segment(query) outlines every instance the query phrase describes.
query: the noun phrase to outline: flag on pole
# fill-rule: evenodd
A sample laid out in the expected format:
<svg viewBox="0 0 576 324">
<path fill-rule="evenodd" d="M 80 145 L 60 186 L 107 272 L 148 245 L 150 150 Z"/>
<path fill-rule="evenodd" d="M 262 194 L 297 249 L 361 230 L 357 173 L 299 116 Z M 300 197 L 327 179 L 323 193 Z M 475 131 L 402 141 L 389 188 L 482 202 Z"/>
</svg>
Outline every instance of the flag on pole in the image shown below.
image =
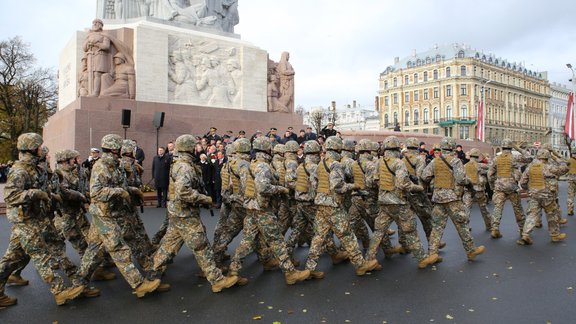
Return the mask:
<svg viewBox="0 0 576 324">
<path fill-rule="evenodd" d="M 480 141 L 484 142 L 485 140 L 484 127 L 484 106 L 482 101 L 480 101 L 478 105 L 477 124 L 476 134 L 476 138 Z"/>
<path fill-rule="evenodd" d="M 565 129 L 564 132 L 570 140 L 574 140 L 575 136 L 574 119 L 574 93 L 570 91 L 568 98 L 567 114 L 566 115 Z"/>
</svg>

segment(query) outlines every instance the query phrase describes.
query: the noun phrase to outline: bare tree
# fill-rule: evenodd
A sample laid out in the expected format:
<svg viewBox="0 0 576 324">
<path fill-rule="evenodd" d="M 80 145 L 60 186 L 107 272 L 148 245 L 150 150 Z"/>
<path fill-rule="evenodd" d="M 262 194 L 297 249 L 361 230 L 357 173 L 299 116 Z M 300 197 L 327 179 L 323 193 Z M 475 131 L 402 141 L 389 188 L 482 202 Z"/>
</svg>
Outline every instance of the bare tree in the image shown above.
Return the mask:
<svg viewBox="0 0 576 324">
<path fill-rule="evenodd" d="M 321 129 L 322 131 L 324 116 L 324 112 L 325 111 L 317 109 L 319 110 L 314 110 L 310 111 L 309 115 L 309 119 L 312 125 L 311 126 L 315 129 L 317 134 L 320 134 Z"/>
<path fill-rule="evenodd" d="M 57 90 L 54 73 L 48 69 L 34 67 L 35 58 L 30 52 L 29 45 L 23 42 L 19 36 L 0 42 L 0 148 L 2 148 L 0 159 L 17 159 L 16 141 L 19 135 L 26 132 L 42 133 L 42 129 L 47 120 L 56 110 Z"/>
</svg>

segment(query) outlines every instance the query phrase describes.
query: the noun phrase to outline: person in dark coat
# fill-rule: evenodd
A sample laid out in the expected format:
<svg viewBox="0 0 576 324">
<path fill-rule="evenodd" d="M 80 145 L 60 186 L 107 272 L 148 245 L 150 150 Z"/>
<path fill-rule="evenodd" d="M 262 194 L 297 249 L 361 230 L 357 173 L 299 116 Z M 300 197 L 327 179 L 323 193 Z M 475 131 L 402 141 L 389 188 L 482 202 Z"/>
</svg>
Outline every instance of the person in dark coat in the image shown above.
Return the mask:
<svg viewBox="0 0 576 324">
<path fill-rule="evenodd" d="M 225 155 L 223 151 L 217 151 L 216 156 L 216 160 L 214 163 L 214 195 L 215 193 L 214 207 L 220 208 L 222 202 L 221 191 L 222 186 L 221 177 L 221 171 L 223 167 L 227 161 L 227 157 Z"/>
<path fill-rule="evenodd" d="M 299 133 L 299 135 L 296 140 L 298 144 L 301 144 L 308 140 L 306 138 L 306 134 L 304 130 L 305 129 L 301 129 Z"/>
<path fill-rule="evenodd" d="M 287 130 L 289 133 L 290 140 L 292 140 L 296 141 L 298 136 L 293 132 L 293 128 L 294 127 L 290 126 L 287 129 Z"/>
<path fill-rule="evenodd" d="M 317 138 L 317 134 L 313 132 L 311 127 L 307 127 L 306 130 L 304 137 L 305 137 L 305 141 L 312 140 L 316 140 Z"/>
<path fill-rule="evenodd" d="M 323 135 L 325 139 L 332 136 L 336 136 L 337 132 L 334 128 L 334 124 L 331 122 L 329 122 L 326 127 L 324 127 L 321 131 L 321 135 Z"/>
<path fill-rule="evenodd" d="M 214 183 L 214 178 L 215 174 L 214 170 L 214 166 L 211 161 L 209 161 L 206 154 L 202 153 L 200 155 L 200 160 L 199 164 L 201 168 L 202 172 L 202 178 L 205 190 L 207 195 L 214 198 L 213 199 L 215 202 Z"/>
<path fill-rule="evenodd" d="M 138 146 L 136 140 L 133 141 L 136 142 L 136 145 L 134 155 L 135 153 L 135 159 L 138 163 L 138 164 L 142 166 L 145 159 L 145 154 L 143 150 L 140 146 Z"/>
<path fill-rule="evenodd" d="M 171 163 L 171 158 L 165 153 L 165 149 L 162 147 L 158 147 L 158 154 L 154 157 L 152 165 L 152 177 L 154 181 L 157 192 L 157 208 L 166 207 L 166 204 L 168 197 L 169 175 Z"/>
</svg>

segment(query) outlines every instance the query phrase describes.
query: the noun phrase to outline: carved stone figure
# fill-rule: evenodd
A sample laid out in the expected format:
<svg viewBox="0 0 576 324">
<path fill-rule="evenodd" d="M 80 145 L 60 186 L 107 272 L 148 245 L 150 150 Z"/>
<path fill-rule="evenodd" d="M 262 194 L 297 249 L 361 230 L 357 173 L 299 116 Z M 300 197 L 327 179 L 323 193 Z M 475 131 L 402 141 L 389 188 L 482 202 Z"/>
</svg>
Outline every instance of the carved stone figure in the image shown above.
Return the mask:
<svg viewBox="0 0 576 324">
<path fill-rule="evenodd" d="M 270 74 L 267 91 L 268 101 L 268 112 L 289 112 L 286 106 L 282 104 L 279 100 L 279 92 L 277 82 L 277 78 L 276 74 Z"/>
<path fill-rule="evenodd" d="M 294 77 L 295 73 L 293 68 L 289 61 L 289 52 L 283 52 L 281 56 L 281 60 L 277 63 L 269 59 L 268 60 L 268 111 L 275 112 L 294 112 Z"/>
<path fill-rule="evenodd" d="M 83 48 L 86 53 L 88 74 L 88 84 L 89 96 L 97 97 L 100 93 L 102 84 L 101 83 L 101 78 L 104 73 L 111 73 L 111 58 L 112 56 L 110 52 L 111 42 L 110 38 L 102 32 L 103 22 L 99 19 L 94 19 L 91 31 L 88 35 L 84 43 Z"/>
<path fill-rule="evenodd" d="M 89 92 L 88 83 L 88 74 L 87 59 L 84 55 L 81 60 L 81 72 L 79 73 L 78 82 L 78 96 L 88 96 Z"/>
<path fill-rule="evenodd" d="M 228 81 L 229 85 L 228 88 L 230 96 L 232 103 L 236 106 L 240 105 L 241 101 L 241 96 L 242 78 L 243 74 L 238 61 L 234 59 L 230 59 L 227 63 L 227 69 L 229 74 Z"/>
<path fill-rule="evenodd" d="M 171 56 L 173 68 L 169 70 L 169 79 L 175 83 L 174 98 L 179 101 L 183 101 L 195 99 L 199 96 L 195 81 L 195 68 L 192 66 L 188 66 L 181 49 L 173 51 Z"/>
<path fill-rule="evenodd" d="M 100 96 L 102 97 L 106 96 L 115 97 L 119 97 L 131 99 L 135 99 L 135 73 L 133 65 L 127 62 L 127 58 L 124 54 L 119 52 L 114 56 L 115 70 L 113 76 L 113 84 L 109 87 L 103 90 Z"/>
</svg>

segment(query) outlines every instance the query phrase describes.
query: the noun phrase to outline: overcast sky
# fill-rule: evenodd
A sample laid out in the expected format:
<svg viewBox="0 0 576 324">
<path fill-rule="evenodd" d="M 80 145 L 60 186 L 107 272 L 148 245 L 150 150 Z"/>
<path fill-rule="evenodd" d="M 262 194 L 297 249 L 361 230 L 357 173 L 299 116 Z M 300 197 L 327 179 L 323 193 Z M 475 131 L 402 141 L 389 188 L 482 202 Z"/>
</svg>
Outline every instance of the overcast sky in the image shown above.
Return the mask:
<svg viewBox="0 0 576 324">
<path fill-rule="evenodd" d="M 401 58 L 411 54 L 413 50 L 420 52 L 428 50 L 436 44 L 464 43 L 474 48 L 512 61 L 521 62 L 529 69 L 537 71 L 548 71 L 550 81 L 568 84 L 571 73 L 564 65 L 570 61 L 576 67 L 576 16 L 574 1 L 548 0 L 544 1 L 507 0 L 461 1 L 447 0 L 361 0 L 346 1 L 324 0 L 239 0 L 240 24 L 235 28 L 242 38 L 269 52 L 271 59 L 278 61 L 283 50 L 291 53 L 291 61 L 296 73 L 296 104 L 309 108 L 315 106 L 328 106 L 333 99 L 339 106 L 356 100 L 361 105 L 372 106 L 378 89 L 378 76 L 397 56 Z M 28 42 L 40 65 L 56 69 L 60 51 L 76 31 L 90 27 L 96 11 L 96 0 L 42 0 L 12 1 L 2 0 L 0 15 L 0 39 L 4 40 L 18 35 Z"/>
</svg>

